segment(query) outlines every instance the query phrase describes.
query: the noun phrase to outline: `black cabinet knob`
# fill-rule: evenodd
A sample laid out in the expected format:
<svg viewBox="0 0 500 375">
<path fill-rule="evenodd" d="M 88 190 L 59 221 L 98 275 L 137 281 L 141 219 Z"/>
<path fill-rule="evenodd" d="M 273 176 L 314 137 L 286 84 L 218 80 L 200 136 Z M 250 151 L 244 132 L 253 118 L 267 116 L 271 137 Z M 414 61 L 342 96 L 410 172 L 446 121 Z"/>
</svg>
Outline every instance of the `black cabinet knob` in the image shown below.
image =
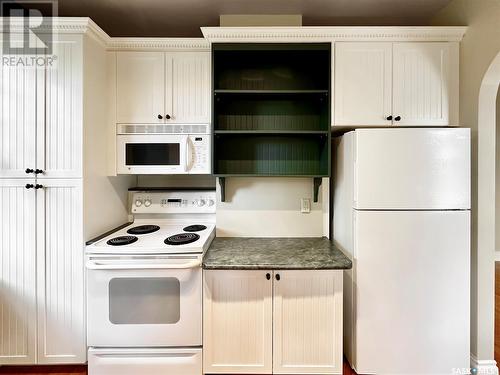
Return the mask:
<svg viewBox="0 0 500 375">
<path fill-rule="evenodd" d="M 266 279 L 269 280 L 270 280 L 271 276 L 270 273 L 266 273 Z"/>
<path fill-rule="evenodd" d="M 26 174 L 29 174 L 34 173 L 34 170 L 30 168 L 27 168 L 25 171 Z"/>
<path fill-rule="evenodd" d="M 276 274 L 276 280 L 278 280 L 279 282 L 280 278 L 280 274 Z"/>
<path fill-rule="evenodd" d="M 392 115 L 388 116 L 387 116 L 386 120 L 390 120 L 389 121 L 393 119 Z"/>
<path fill-rule="evenodd" d="M 397 116 L 393 119 L 396 121 L 400 121 L 401 120 L 401 116 Z"/>
<path fill-rule="evenodd" d="M 32 184 L 27 184 L 26 183 L 25 188 L 28 189 L 34 188 L 34 185 Z"/>
<path fill-rule="evenodd" d="M 37 184 L 33 187 L 36 189 L 40 189 L 43 188 L 43 185 L 39 184 Z"/>
<path fill-rule="evenodd" d="M 168 114 L 166 114 L 165 118 L 167 119 L 171 119 L 171 116 Z"/>
<path fill-rule="evenodd" d="M 44 171 L 40 169 L 35 169 L 34 173 L 36 174 L 40 174 L 44 173 Z"/>
<path fill-rule="evenodd" d="M 159 113 L 157 117 L 159 117 L 157 118 L 161 120 L 162 118 L 163 120 L 163 116 L 160 114 Z"/>
</svg>

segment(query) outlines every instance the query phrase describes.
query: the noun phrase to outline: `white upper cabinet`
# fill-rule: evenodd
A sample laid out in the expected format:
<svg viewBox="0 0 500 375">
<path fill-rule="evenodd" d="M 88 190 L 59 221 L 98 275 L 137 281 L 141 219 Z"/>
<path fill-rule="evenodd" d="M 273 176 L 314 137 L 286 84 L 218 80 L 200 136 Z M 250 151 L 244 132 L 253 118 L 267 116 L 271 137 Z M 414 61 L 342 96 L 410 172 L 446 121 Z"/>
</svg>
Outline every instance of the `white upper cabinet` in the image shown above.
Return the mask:
<svg viewBox="0 0 500 375">
<path fill-rule="evenodd" d="M 117 123 L 164 123 L 163 119 L 165 115 L 165 106 L 164 102 L 165 94 L 165 54 L 162 52 L 117 52 L 117 70 L 116 68 L 117 79 L 116 91 L 117 91 L 116 118 Z"/>
<path fill-rule="evenodd" d="M 38 177 L 61 178 L 75 178 L 82 177 L 82 166 L 83 96 L 82 79 L 83 69 L 82 44 L 81 37 L 59 35 L 57 39 L 53 44 L 54 54 L 58 57 L 53 66 L 47 66 L 45 70 L 45 90 L 38 90 L 37 109 L 37 155 L 36 167 L 44 172 Z M 44 102 L 44 105 L 38 105 Z"/>
<path fill-rule="evenodd" d="M 180 52 L 166 54 L 167 68 L 167 81 L 166 88 L 171 97 L 166 96 L 166 113 L 170 114 L 171 118 L 168 122 L 179 123 L 210 123 L 211 105 L 210 52 Z M 171 64 L 171 75 L 169 75 L 168 64 Z"/>
<path fill-rule="evenodd" d="M 427 126 L 432 125 L 449 125 L 450 99 L 455 94 L 451 91 L 450 68 L 450 43 L 418 43 L 393 43 L 393 59 L 394 63 L 393 76 L 393 115 L 402 117 L 398 125 L 410 126 L 415 125 Z"/>
<path fill-rule="evenodd" d="M 12 67 L 2 64 L 0 68 L 0 177 L 18 177 L 25 178 L 31 176 L 25 172 L 27 168 L 35 170 L 35 142 L 36 120 L 36 88 L 37 72 L 41 77 L 43 83 L 43 70 L 40 71 L 32 67 Z"/>
<path fill-rule="evenodd" d="M 1 286 L 0 295 L 0 365 L 7 364 L 31 364 L 36 362 L 36 272 L 35 221 L 35 189 L 26 189 L 25 184 L 34 184 L 34 179 L 0 179 L 0 228 L 2 228 L 2 234 L 0 238 L 0 282 Z"/>
<path fill-rule="evenodd" d="M 59 180 L 55 179 L 41 179 L 37 181 L 44 187 L 36 190 L 37 223 L 37 267 L 38 347 L 38 364 L 59 363 L 84 363 L 86 359 L 85 318 L 84 298 L 85 294 L 82 222 L 83 218 L 82 199 L 82 181 L 78 179 Z"/>
<path fill-rule="evenodd" d="M 169 53 L 157 52 L 117 52 L 117 90 L 116 123 L 173 123 L 210 123 L 211 92 L 210 77 L 210 52 L 173 52 Z"/>
<path fill-rule="evenodd" d="M 335 57 L 334 126 L 437 126 L 458 125 L 458 43 L 446 42 L 402 42 L 398 43 L 386 42 L 337 42 L 335 46 Z"/>
<path fill-rule="evenodd" d="M 348 42 L 335 44 L 335 74 L 334 107 L 335 124 L 352 126 L 368 124 L 373 125 L 391 125 L 392 121 L 387 119 L 391 114 L 392 100 L 392 43 L 382 42 Z"/>
</svg>

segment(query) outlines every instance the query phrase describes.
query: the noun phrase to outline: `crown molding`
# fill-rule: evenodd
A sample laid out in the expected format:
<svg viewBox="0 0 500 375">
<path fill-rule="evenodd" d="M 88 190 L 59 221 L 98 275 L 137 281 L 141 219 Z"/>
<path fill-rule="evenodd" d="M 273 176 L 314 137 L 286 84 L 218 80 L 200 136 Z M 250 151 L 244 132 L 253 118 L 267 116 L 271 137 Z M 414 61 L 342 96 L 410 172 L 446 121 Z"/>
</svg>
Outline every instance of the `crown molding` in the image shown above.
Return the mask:
<svg viewBox="0 0 500 375">
<path fill-rule="evenodd" d="M 120 38 L 110 38 L 106 48 L 109 50 L 140 50 L 144 51 L 151 50 L 173 50 L 180 51 L 184 50 L 195 51 L 210 51 L 210 44 L 205 38 L 138 38 L 134 37 L 130 38 Z"/>
<path fill-rule="evenodd" d="M 210 43 L 229 42 L 323 42 L 346 41 L 446 41 L 457 42 L 461 41 L 468 27 L 454 27 L 442 26 L 432 27 L 428 26 L 402 27 L 397 26 L 379 27 L 364 26 L 360 27 L 314 26 L 307 26 L 303 27 L 201 27 L 203 35 Z"/>
</svg>

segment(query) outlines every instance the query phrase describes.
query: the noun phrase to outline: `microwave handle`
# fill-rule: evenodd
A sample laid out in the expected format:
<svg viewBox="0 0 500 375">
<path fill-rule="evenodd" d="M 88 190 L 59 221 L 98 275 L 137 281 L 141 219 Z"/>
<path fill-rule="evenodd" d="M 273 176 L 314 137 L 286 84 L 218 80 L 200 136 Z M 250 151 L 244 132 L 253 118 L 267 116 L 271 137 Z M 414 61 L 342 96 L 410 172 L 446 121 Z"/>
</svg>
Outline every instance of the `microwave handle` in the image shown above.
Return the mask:
<svg viewBox="0 0 500 375">
<path fill-rule="evenodd" d="M 187 136 L 186 139 L 186 155 L 185 168 L 185 172 L 188 172 L 192 167 L 192 161 L 193 163 L 192 157 L 193 147 L 192 142 L 189 136 Z"/>
<path fill-rule="evenodd" d="M 122 264 L 114 262 L 97 261 L 91 260 L 87 261 L 86 266 L 87 269 L 96 270 L 115 270 L 138 269 L 188 269 L 199 268 L 201 265 L 201 261 L 197 259 L 186 263 L 178 264 L 170 264 L 166 263 L 152 264 L 151 263 L 147 264 L 130 264 L 132 263 Z"/>
</svg>

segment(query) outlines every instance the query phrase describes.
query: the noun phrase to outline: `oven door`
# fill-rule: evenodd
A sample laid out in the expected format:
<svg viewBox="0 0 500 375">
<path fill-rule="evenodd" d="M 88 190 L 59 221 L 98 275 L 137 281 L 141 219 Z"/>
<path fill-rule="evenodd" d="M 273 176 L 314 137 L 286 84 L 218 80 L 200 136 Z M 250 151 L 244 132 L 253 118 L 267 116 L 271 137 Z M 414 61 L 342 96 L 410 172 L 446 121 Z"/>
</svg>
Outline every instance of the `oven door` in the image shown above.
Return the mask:
<svg viewBox="0 0 500 375">
<path fill-rule="evenodd" d="M 187 156 L 188 148 L 188 135 L 171 134 L 167 135 L 151 134 L 147 135 L 117 135 L 117 174 L 181 174 L 188 173 L 189 163 Z"/>
<path fill-rule="evenodd" d="M 87 270 L 88 296 L 87 294 L 88 346 L 111 347 L 196 346 L 202 345 L 202 282 L 201 255 L 186 256 L 88 256 L 86 264 Z"/>
</svg>

